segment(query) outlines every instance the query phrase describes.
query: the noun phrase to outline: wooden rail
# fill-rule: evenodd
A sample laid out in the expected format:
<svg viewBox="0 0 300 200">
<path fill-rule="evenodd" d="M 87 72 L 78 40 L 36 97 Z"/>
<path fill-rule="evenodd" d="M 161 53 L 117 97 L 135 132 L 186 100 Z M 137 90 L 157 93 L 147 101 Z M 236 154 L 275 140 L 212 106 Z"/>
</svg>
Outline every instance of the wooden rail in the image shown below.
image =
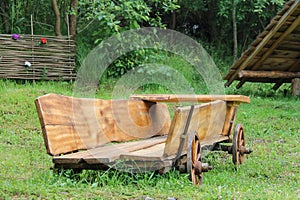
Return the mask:
<svg viewBox="0 0 300 200">
<path fill-rule="evenodd" d="M 146 94 L 138 95 L 140 94 L 135 94 L 130 96 L 131 99 L 136 99 L 154 102 L 209 102 L 217 100 L 221 100 L 226 101 L 240 103 L 250 103 L 250 98 L 246 96 L 240 95 L 206 95 L 178 94 Z"/>
</svg>

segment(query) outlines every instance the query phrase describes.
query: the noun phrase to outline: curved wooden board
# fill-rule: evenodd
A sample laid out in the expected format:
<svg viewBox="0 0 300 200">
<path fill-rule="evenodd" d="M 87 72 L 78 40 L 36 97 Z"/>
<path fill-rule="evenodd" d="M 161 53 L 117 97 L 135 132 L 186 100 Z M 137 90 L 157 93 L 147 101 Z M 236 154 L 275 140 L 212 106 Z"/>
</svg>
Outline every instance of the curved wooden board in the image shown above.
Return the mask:
<svg viewBox="0 0 300 200">
<path fill-rule="evenodd" d="M 157 104 L 149 103 L 139 100 L 107 100 L 95 99 L 77 98 L 54 94 L 49 94 L 37 98 L 35 102 L 43 132 L 43 135 L 47 151 L 51 155 L 56 155 L 71 152 L 82 149 L 90 149 L 111 142 L 122 142 L 137 139 L 144 139 L 153 136 L 167 134 L 170 126 L 170 118 L 167 106 L 163 104 Z"/>
</svg>

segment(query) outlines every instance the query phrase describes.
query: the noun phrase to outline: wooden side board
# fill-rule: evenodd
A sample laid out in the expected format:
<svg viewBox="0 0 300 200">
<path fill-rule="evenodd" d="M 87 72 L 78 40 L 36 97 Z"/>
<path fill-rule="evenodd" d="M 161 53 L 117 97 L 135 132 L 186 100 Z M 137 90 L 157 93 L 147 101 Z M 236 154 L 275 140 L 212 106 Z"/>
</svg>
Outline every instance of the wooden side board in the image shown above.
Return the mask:
<svg viewBox="0 0 300 200">
<path fill-rule="evenodd" d="M 137 95 L 131 95 L 130 99 L 138 99 L 153 102 L 209 102 L 217 100 L 229 101 L 239 103 L 250 103 L 250 98 L 246 96 L 240 95 L 196 95 L 176 94 L 151 94 L 141 95 L 135 94 Z"/>
<path fill-rule="evenodd" d="M 187 134 L 185 137 L 185 142 L 183 148 L 185 151 L 187 148 L 187 144 L 188 138 L 190 133 L 196 132 L 201 142 L 202 141 L 213 141 L 213 139 L 220 136 L 222 132 L 225 120 L 226 112 L 226 102 L 219 100 L 216 101 L 199 105 L 195 105 L 188 129 Z M 186 124 L 188 120 L 188 116 L 191 108 L 189 105 L 184 107 L 178 107 L 173 118 L 164 151 L 164 156 L 169 156 L 177 154 L 180 143 Z"/>
<path fill-rule="evenodd" d="M 194 106 L 193 114 L 191 116 L 188 130 L 186 135 L 183 134 L 187 123 L 188 116 L 191 110 L 191 106 L 178 107 L 175 112 L 168 135 L 162 140 L 154 144 L 152 140 L 155 138 L 129 143 L 116 145 L 114 149 L 104 150 L 111 147 L 110 146 L 97 148 L 81 154 L 76 153 L 79 161 L 80 156 L 86 162 L 90 164 L 103 163 L 109 163 L 118 160 L 125 165 L 137 165 L 140 167 L 144 165 L 144 167 L 164 166 L 165 162 L 171 162 L 177 155 L 182 137 L 184 143 L 181 155 L 187 154 L 187 140 L 190 134 L 196 131 L 199 138 L 200 138 L 202 146 L 211 145 L 217 142 L 228 140 L 228 137 L 221 135 L 224 123 L 226 111 L 226 103 L 223 101 L 216 101 L 208 103 Z M 67 161 L 62 160 L 73 155 L 68 155 L 56 159 L 65 162 Z M 86 154 L 93 151 L 95 151 L 92 156 Z"/>
<path fill-rule="evenodd" d="M 90 149 L 111 142 L 122 142 L 137 139 L 144 139 L 153 136 L 167 134 L 170 126 L 170 118 L 168 109 L 166 105 L 149 103 L 139 100 L 108 100 L 92 99 L 76 98 L 53 94 L 38 97 L 35 102 L 43 132 L 43 136 L 48 154 L 53 155 L 58 155 L 84 149 Z"/>
<path fill-rule="evenodd" d="M 103 167 L 103 165 L 110 166 L 122 170 L 127 170 L 139 172 L 153 170 L 162 170 L 166 171 L 172 167 L 173 167 L 176 156 L 180 147 L 180 143 L 184 144 L 180 156 L 186 154 L 188 138 L 191 133 L 196 132 L 201 141 L 201 146 L 211 145 L 217 142 L 228 140 L 229 137 L 221 135 L 223 129 L 226 111 L 226 102 L 218 100 L 216 101 L 194 106 L 192 110 L 192 106 L 177 107 L 169 130 L 168 135 L 159 136 L 151 138 L 128 142 L 112 144 L 112 143 L 90 149 L 83 151 L 60 156 L 54 156 L 53 161 L 56 166 L 66 166 L 69 168 L 81 166 L 85 168 L 89 168 L 99 166 Z M 187 123 L 189 124 L 186 134 L 184 133 L 186 128 Z M 187 122 L 190 114 L 190 122 Z M 192 114 L 189 113 L 193 110 Z"/>
</svg>

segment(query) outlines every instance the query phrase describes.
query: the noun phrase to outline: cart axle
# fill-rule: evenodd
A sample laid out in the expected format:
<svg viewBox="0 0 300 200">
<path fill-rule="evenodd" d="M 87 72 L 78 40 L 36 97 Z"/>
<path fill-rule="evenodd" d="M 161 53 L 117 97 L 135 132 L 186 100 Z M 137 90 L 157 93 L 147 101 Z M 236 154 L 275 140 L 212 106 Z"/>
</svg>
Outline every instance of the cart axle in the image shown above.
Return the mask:
<svg viewBox="0 0 300 200">
<path fill-rule="evenodd" d="M 224 145 L 220 144 L 218 144 L 212 149 L 215 151 L 225 151 L 229 153 L 229 154 L 233 154 L 233 146 Z M 239 146 L 238 150 L 240 154 L 249 154 L 253 152 L 253 150 L 244 146 Z"/>
<path fill-rule="evenodd" d="M 240 154 L 249 154 L 253 152 L 253 150 L 249 148 L 247 148 L 244 146 L 239 146 L 238 150 Z"/>
<path fill-rule="evenodd" d="M 210 167 L 208 163 L 203 163 L 200 161 L 199 161 L 194 164 L 195 174 L 198 175 L 202 173 L 203 172 L 207 172 L 213 169 L 212 168 L 211 165 Z"/>
</svg>

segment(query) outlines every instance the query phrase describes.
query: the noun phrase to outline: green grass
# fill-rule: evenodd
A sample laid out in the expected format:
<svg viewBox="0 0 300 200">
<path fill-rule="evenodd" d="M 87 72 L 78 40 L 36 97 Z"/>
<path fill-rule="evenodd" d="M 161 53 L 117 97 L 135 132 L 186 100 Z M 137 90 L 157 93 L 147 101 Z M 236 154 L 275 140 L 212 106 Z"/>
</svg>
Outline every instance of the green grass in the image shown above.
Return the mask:
<svg viewBox="0 0 300 200">
<path fill-rule="evenodd" d="M 282 89 L 276 93 L 270 91 L 268 86 L 263 85 L 247 84 L 239 91 L 231 88 L 227 89 L 227 93 L 242 93 L 251 97 L 251 104 L 244 104 L 239 107 L 236 122 L 244 124 L 247 143 L 254 151 L 247 159 L 245 163 L 236 170 L 231 161 L 231 156 L 223 152 L 205 152 L 205 159 L 215 168 L 211 171 L 204 174 L 204 183 L 202 187 L 193 186 L 188 179 L 188 174 L 180 173 L 176 170 L 172 170 L 164 175 L 149 173 L 135 175 L 112 170 L 104 171 L 84 171 L 80 174 L 75 174 L 68 170 L 57 174 L 49 169 L 52 165 L 51 157 L 47 155 L 43 140 L 40 126 L 34 104 L 34 99 L 42 94 L 53 93 L 72 95 L 72 83 L 60 82 L 21 82 L 0 80 L 0 199 L 141 199 L 148 196 L 154 199 L 166 199 L 170 197 L 181 199 L 300 199 L 299 181 L 300 173 L 300 150 L 299 146 L 300 132 L 300 100 L 291 96 L 283 97 Z M 97 97 L 110 98 L 110 93 L 104 87 L 98 92 Z M 164 89 L 155 88 L 157 92 L 164 92 Z M 152 92 L 148 87 L 147 93 Z"/>
</svg>

